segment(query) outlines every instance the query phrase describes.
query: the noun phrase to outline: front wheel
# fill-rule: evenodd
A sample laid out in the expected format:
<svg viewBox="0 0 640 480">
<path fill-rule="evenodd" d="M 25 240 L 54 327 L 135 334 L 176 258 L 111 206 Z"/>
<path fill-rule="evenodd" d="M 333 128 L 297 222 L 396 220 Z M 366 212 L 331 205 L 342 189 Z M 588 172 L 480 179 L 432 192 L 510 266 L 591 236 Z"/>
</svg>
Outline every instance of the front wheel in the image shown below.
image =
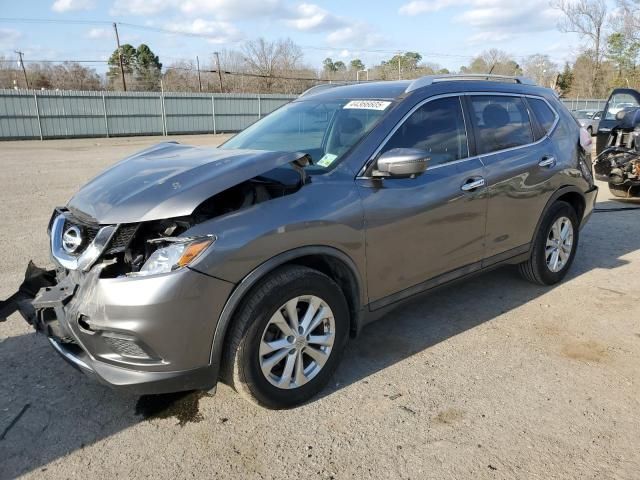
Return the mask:
<svg viewBox="0 0 640 480">
<path fill-rule="evenodd" d="M 542 285 L 552 285 L 561 281 L 567 273 L 574 259 L 579 239 L 579 224 L 575 210 L 569 203 L 558 201 L 552 205 L 544 217 L 533 244 L 530 258 L 519 266 L 520 273 L 527 280 Z"/>
<path fill-rule="evenodd" d="M 349 326 L 349 314 L 347 304 L 341 289 L 332 279 L 318 271 L 306 267 L 293 265 L 280 268 L 256 286 L 249 294 L 235 318 L 225 355 L 224 363 L 227 380 L 235 390 L 250 401 L 269 408 L 290 408 L 305 402 L 315 395 L 326 385 L 338 364 L 348 336 Z"/>
</svg>

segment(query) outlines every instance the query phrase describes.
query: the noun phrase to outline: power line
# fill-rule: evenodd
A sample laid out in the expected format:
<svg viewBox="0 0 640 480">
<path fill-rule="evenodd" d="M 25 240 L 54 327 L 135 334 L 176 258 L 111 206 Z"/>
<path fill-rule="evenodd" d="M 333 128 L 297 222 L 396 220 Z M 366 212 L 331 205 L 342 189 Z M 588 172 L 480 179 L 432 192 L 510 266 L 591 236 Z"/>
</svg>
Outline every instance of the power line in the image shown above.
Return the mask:
<svg viewBox="0 0 640 480">
<path fill-rule="evenodd" d="M 218 39 L 218 35 L 199 32 L 191 32 L 179 29 L 170 29 L 126 22 L 115 22 L 119 26 L 126 27 L 133 29 L 148 31 L 170 35 L 175 35 L 195 38 Z M 69 24 L 104 25 L 110 25 L 114 22 L 95 20 L 73 20 L 51 19 L 17 18 L 0 17 L 0 22 L 29 23 Z M 397 54 L 399 49 L 385 49 L 333 46 L 298 45 L 301 49 L 306 50 L 322 51 L 329 52 L 339 50 L 344 50 L 355 51 L 360 53 L 383 54 Z M 429 52 L 425 52 L 423 57 L 471 59 L 476 57 L 473 55 L 455 54 L 449 53 Z M 238 44 L 240 41 L 225 42 L 231 44 Z"/>
<path fill-rule="evenodd" d="M 23 62 L 26 63 L 108 63 L 108 60 L 47 60 L 29 59 L 31 60 L 24 59 Z M 5 59 L 0 59 L 0 63 L 13 63 L 15 60 Z"/>
<path fill-rule="evenodd" d="M 300 77 L 276 75 L 261 74 L 246 72 L 231 71 L 219 69 L 200 69 L 200 72 L 206 73 L 221 74 L 233 76 L 242 76 L 255 78 L 272 79 L 309 81 L 326 82 L 330 82 L 331 80 L 313 77 Z M 107 64 L 110 62 L 106 60 L 24 60 L 25 63 L 96 63 Z M 184 67 L 172 66 L 165 66 L 163 70 L 175 70 L 197 72 L 197 69 Z M 0 63 L 13 63 L 15 60 L 0 59 Z"/>
</svg>

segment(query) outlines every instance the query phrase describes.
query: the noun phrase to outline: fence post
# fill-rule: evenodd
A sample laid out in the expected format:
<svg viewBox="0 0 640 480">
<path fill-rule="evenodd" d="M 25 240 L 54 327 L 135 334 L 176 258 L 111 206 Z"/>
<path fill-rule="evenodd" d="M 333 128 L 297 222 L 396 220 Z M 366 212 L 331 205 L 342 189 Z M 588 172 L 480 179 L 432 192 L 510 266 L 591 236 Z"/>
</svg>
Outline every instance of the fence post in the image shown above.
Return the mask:
<svg viewBox="0 0 640 480">
<path fill-rule="evenodd" d="M 106 134 L 106 137 L 109 138 L 109 131 L 108 118 L 106 106 L 106 102 L 104 92 L 102 94 L 102 100 L 104 117 Z"/>
<path fill-rule="evenodd" d="M 258 119 L 262 118 L 261 117 L 261 98 L 259 94 L 257 98 L 258 102 Z"/>
<path fill-rule="evenodd" d="M 212 113 L 213 127 L 213 131 L 214 135 L 217 134 L 216 121 L 215 103 L 215 99 L 214 95 L 211 96 L 212 108 Z"/>
<path fill-rule="evenodd" d="M 161 116 L 162 120 L 163 136 L 167 136 L 167 128 L 166 115 L 165 104 L 164 91 L 162 91 L 161 94 L 160 98 L 161 102 Z"/>
<path fill-rule="evenodd" d="M 34 90 L 34 100 L 37 118 L 38 123 L 39 135 L 41 142 L 43 139 L 43 135 L 42 130 L 41 119 L 39 110 L 39 106 L 37 96 L 37 94 Z"/>
</svg>

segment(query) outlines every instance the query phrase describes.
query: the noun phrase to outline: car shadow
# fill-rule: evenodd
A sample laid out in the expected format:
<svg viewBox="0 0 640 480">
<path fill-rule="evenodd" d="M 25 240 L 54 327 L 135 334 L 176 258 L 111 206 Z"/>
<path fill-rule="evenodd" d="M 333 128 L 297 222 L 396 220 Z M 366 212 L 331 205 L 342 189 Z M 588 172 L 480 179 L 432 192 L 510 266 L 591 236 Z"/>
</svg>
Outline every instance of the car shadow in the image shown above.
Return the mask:
<svg viewBox="0 0 640 480">
<path fill-rule="evenodd" d="M 0 343 L 1 386 L 0 399 L 0 478 L 12 478 L 30 472 L 45 469 L 48 463 L 141 422 L 147 417 L 176 417 L 180 423 L 209 419 L 200 417 L 197 404 L 200 393 L 187 393 L 141 398 L 119 394 L 73 371 L 51 348 L 43 336 L 30 333 L 7 338 Z M 549 292 L 550 288 L 536 286 L 520 280 L 514 267 L 506 267 L 439 289 L 437 294 L 425 294 L 388 313 L 379 321 L 364 328 L 360 337 L 351 342 L 331 385 L 315 401 L 362 380 L 409 357 L 531 301 Z M 567 282 L 595 269 L 614 269 L 626 264 L 625 255 L 640 249 L 640 225 L 638 212 L 630 211 L 595 212 L 590 224 L 582 231 L 580 248 Z M 618 202 L 599 202 L 598 208 L 608 209 L 624 206 Z M 625 236 L 617 235 L 616 244 L 611 243 L 610 231 L 625 231 Z M 9 321 L 23 321 L 14 314 Z M 243 402 L 238 395 L 234 401 Z"/>
</svg>

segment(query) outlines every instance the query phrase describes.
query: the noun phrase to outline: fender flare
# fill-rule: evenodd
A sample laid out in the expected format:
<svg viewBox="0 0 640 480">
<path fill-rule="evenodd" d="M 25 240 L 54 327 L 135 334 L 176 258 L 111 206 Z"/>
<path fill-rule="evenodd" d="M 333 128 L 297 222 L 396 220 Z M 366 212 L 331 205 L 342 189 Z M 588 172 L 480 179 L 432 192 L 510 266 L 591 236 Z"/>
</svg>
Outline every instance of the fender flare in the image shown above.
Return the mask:
<svg viewBox="0 0 640 480">
<path fill-rule="evenodd" d="M 295 259 L 313 255 L 323 255 L 332 257 L 344 263 L 351 272 L 355 281 L 358 294 L 356 311 L 359 311 L 365 298 L 364 293 L 364 287 L 360 273 L 354 261 L 347 254 L 333 247 L 321 246 L 305 246 L 284 252 L 271 258 L 257 267 L 242 279 L 236 286 L 227 300 L 216 324 L 210 357 L 210 364 L 215 365 L 219 371 L 225 338 L 235 312 L 248 291 L 259 281 L 278 267 Z M 358 317 L 352 319 L 357 329 L 361 326 Z"/>
<path fill-rule="evenodd" d="M 568 193 L 576 193 L 580 195 L 586 206 L 586 200 L 584 192 L 577 187 L 573 185 L 567 185 L 561 187 L 552 194 L 545 206 L 539 217 L 531 239 L 529 253 L 531 253 L 531 249 L 533 249 L 534 243 L 540 228 L 542 222 L 550 208 L 560 197 Z M 579 218 L 580 222 L 582 223 L 583 219 Z"/>
</svg>

